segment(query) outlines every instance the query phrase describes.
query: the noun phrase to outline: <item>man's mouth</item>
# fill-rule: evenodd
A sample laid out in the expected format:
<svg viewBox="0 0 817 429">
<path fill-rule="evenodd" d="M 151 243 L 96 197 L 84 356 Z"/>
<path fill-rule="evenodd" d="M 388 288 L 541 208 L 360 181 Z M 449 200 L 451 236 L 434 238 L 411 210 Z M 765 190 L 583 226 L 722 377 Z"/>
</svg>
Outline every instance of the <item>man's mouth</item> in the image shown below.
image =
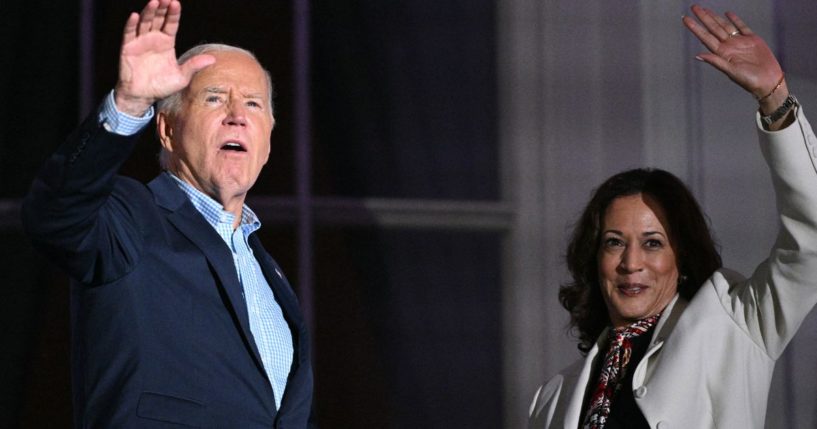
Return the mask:
<svg viewBox="0 0 817 429">
<path fill-rule="evenodd" d="M 247 150 L 242 143 L 233 141 L 228 141 L 220 147 L 220 150 L 240 152 L 246 152 Z"/>
</svg>

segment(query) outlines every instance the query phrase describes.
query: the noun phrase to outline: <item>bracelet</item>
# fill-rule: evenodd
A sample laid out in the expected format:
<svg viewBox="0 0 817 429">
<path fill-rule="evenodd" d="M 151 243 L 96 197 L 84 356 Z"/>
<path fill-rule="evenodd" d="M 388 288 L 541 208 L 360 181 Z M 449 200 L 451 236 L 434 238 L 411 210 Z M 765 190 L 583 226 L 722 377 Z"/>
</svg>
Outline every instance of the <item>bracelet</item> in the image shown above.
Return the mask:
<svg viewBox="0 0 817 429">
<path fill-rule="evenodd" d="M 776 85 L 769 93 L 762 97 L 756 97 L 757 101 L 760 102 L 771 96 L 775 91 L 781 87 L 785 78 L 785 74 L 784 72 Z"/>
<path fill-rule="evenodd" d="M 796 98 L 793 94 L 789 94 L 789 96 L 785 99 L 784 103 L 768 116 L 761 116 L 761 120 L 768 126 L 779 120 L 787 114 L 798 102 Z"/>
</svg>

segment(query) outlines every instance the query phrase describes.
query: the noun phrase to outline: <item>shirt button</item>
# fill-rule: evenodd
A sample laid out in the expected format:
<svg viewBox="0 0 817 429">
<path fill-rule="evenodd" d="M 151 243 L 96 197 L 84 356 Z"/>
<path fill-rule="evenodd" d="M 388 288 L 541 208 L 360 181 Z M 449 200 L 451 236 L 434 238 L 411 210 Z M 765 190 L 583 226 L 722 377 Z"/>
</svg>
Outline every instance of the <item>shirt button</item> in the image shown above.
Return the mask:
<svg viewBox="0 0 817 429">
<path fill-rule="evenodd" d="M 641 386 L 634 391 L 634 394 L 636 398 L 641 398 L 645 396 L 647 392 L 647 388 L 645 386 Z"/>
<path fill-rule="evenodd" d="M 663 421 L 659 421 L 657 424 L 656 428 L 659 429 L 669 429 L 670 427 L 670 426 L 667 422 Z"/>
</svg>

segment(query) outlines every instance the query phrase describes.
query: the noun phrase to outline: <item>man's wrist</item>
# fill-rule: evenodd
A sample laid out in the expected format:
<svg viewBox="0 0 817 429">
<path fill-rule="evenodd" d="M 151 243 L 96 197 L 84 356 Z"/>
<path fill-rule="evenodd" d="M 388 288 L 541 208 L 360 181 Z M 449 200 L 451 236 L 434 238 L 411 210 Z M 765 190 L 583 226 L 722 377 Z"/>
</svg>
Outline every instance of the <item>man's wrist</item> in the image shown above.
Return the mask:
<svg viewBox="0 0 817 429">
<path fill-rule="evenodd" d="M 129 115 L 133 117 L 143 117 L 153 105 L 156 100 L 129 96 L 117 86 L 114 91 L 114 100 L 118 111 Z"/>
<path fill-rule="evenodd" d="M 121 135 L 132 135 L 140 131 L 146 125 L 150 122 L 154 115 L 153 107 L 149 106 L 142 116 L 134 116 L 119 110 L 116 104 L 114 91 L 111 91 L 105 99 L 99 111 L 99 121 L 107 131 Z"/>
</svg>

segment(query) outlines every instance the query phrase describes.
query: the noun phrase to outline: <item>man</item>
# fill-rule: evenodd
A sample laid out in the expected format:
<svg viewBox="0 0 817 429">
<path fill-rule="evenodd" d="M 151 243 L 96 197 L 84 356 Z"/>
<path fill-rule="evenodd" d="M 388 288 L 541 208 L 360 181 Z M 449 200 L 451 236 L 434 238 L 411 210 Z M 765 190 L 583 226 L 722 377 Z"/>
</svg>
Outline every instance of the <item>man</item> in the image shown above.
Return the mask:
<svg viewBox="0 0 817 429">
<path fill-rule="evenodd" d="M 128 428 L 172 427 L 301 428 L 311 425 L 312 379 L 308 337 L 295 295 L 275 262 L 264 250 L 255 234 L 261 223 L 243 202 L 270 153 L 270 136 L 274 123 L 269 75 L 249 52 L 225 45 L 202 45 L 175 60 L 175 38 L 182 9 L 178 0 L 150 0 L 140 14 L 133 13 L 125 24 L 117 85 L 100 108 L 75 131 L 42 168 L 23 206 L 24 224 L 35 245 L 69 273 L 72 279 L 72 362 L 75 427 Z M 165 172 L 146 185 L 115 174 L 136 143 L 136 135 L 153 117 L 153 104 L 160 100 L 156 121 Z"/>
</svg>

